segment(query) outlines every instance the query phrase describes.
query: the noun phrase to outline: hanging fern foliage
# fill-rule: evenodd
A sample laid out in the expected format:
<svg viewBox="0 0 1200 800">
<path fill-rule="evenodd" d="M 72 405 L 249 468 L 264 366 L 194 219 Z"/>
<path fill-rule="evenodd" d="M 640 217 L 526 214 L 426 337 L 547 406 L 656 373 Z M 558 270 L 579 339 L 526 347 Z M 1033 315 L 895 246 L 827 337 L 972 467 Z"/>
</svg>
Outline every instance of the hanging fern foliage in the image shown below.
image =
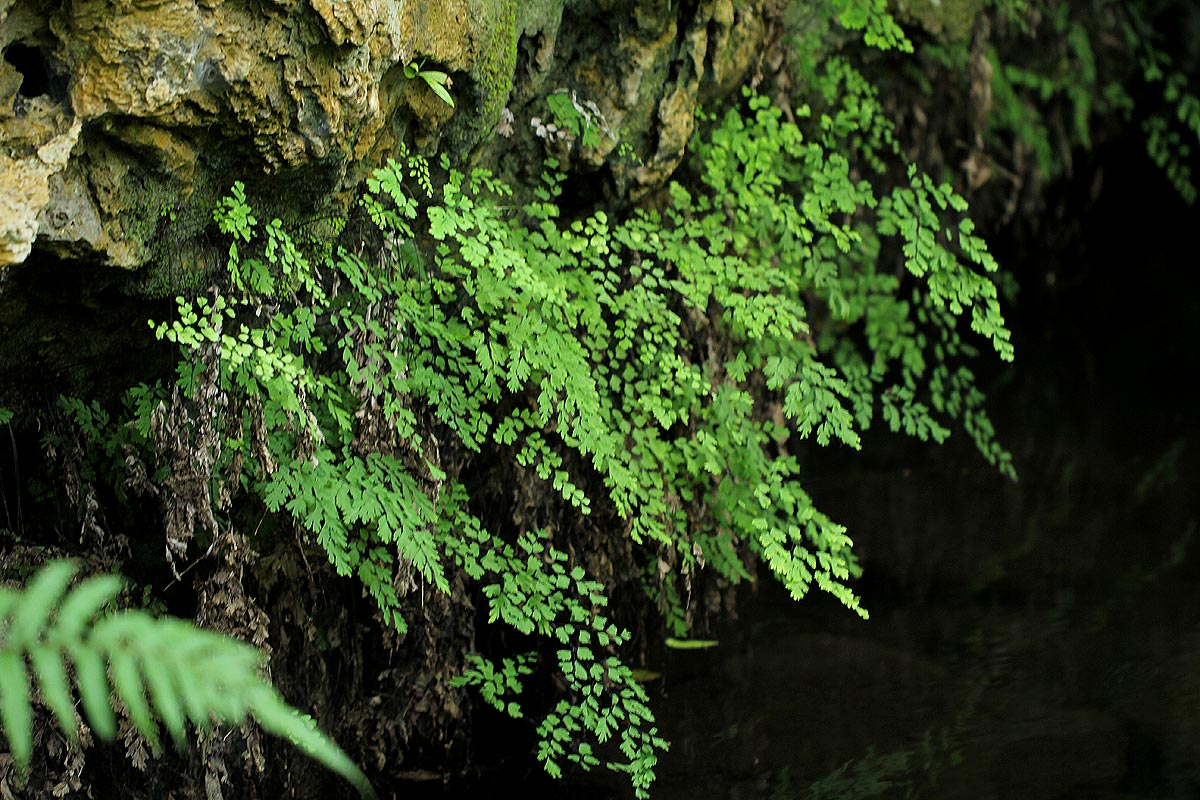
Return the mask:
<svg viewBox="0 0 1200 800">
<path fill-rule="evenodd" d="M 567 177 L 557 159 L 546 159 L 538 184 L 520 190 L 485 169 L 458 170 L 445 154 L 434 163 L 404 146 L 369 178 L 354 215 L 333 225 L 319 244 L 254 207 L 243 184 L 235 182 L 212 216 L 228 243 L 227 274 L 205 293 L 178 297 L 174 315 L 149 326 L 181 351 L 176 380 L 131 389 L 129 424 L 115 426 L 155 469 L 166 407 L 191 409 L 177 419 L 217 419 L 211 431 L 177 423 L 171 434 L 212 467 L 205 480 L 214 514 L 233 516 L 247 500 L 324 552 L 337 575 L 358 578 L 383 622 L 404 637 L 427 589 L 448 596 L 465 590 L 489 626 L 508 626 L 530 642 L 530 653 L 468 653 L 455 685 L 477 686 L 483 702 L 535 728 L 538 760 L 551 776 L 602 766 L 628 777 L 636 797 L 648 797 L 665 741 L 625 652 L 632 636 L 607 608 L 617 580 L 631 578 L 658 609 L 667 646 L 700 647 L 710 640 L 693 637 L 692 578 L 705 570 L 731 585 L 755 579 L 760 563 L 797 599 L 820 589 L 867 617 L 852 584 L 861 572 L 847 531 L 819 510 L 801 483 L 800 444 L 859 449 L 872 421 L 938 443 L 959 426 L 1000 470 L 1012 476 L 1011 458 L 997 443 L 969 366 L 986 346 L 1004 361 L 1014 357 L 996 283 L 998 266 L 970 221 L 966 199 L 905 160 L 873 89 L 846 59 L 830 59 L 816 77 L 822 106 L 785 110 L 751 89 L 690 143 L 692 181 L 670 181 L 662 204 L 617 214 L 564 212 Z M 844 0 L 836 6 L 839 22 L 882 48 L 909 49 L 881 0 Z M 113 663 L 114 689 L 135 698 L 129 714 L 139 729 L 196 717 L 144 694 L 137 666 Z M 545 492 L 555 507 L 533 518 L 480 513 L 492 485 L 511 482 Z M 591 573 L 569 531 L 590 531 L 628 552 L 627 573 L 607 585 Z M 521 676 L 551 670 L 558 695 L 550 706 L 523 702 Z M 254 693 L 228 712 L 271 722 Z M 555 114 L 563 122 L 571 96 L 563 93 Z"/>
<path fill-rule="evenodd" d="M 110 575 L 93 576 L 69 588 L 78 566 L 70 560 L 57 560 L 42 568 L 23 591 L 0 586 L 0 726 L 18 768 L 27 768 L 33 753 L 33 687 L 69 741 L 78 743 L 81 720 L 76 711 L 76 692 L 93 733 L 107 741 L 117 737 L 117 722 L 112 696 L 123 706 L 131 723 L 156 752 L 161 749 L 160 731 L 165 731 L 179 748 L 186 746 L 189 722 L 201 731 L 218 724 L 240 724 L 252 718 L 267 731 L 286 739 L 353 784 L 364 798 L 376 797 L 365 775 L 334 742 L 316 729 L 314 720 L 289 706 L 262 673 L 264 656 L 251 646 L 172 617 L 159 618 L 141 610 L 104 611 L 124 586 L 121 578 Z"/>
</svg>

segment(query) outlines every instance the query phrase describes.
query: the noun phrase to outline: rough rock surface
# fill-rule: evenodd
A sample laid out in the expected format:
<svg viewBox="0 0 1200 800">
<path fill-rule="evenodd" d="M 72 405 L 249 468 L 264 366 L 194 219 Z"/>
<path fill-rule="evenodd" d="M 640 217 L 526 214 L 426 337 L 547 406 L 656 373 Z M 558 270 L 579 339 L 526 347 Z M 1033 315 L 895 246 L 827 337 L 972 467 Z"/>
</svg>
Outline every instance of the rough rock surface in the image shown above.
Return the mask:
<svg viewBox="0 0 1200 800">
<path fill-rule="evenodd" d="M 515 147 L 521 157 L 542 146 L 529 122 L 534 116 L 548 118 L 545 96 L 570 91 L 604 132 L 599 145 L 573 147 L 570 162 L 580 169 L 611 168 L 612 186 L 622 196 L 641 194 L 662 182 L 678 164 L 692 130 L 694 100 L 731 90 L 759 58 L 772 3 L 697 2 L 454 0 L 423 2 L 384 0 L 0 0 L 0 268 L 25 261 L 34 246 L 63 257 L 126 267 L 141 267 L 156 256 L 154 245 L 169 218 L 181 237 L 203 229 L 213 202 L 234 178 L 287 177 L 313 194 L 330 195 L 353 186 L 402 142 L 461 158 L 495 160 Z M 410 62 L 449 73 L 456 108 L 446 105 L 421 81 L 404 76 Z M 191 203 L 199 212 L 176 214 Z"/>
</svg>

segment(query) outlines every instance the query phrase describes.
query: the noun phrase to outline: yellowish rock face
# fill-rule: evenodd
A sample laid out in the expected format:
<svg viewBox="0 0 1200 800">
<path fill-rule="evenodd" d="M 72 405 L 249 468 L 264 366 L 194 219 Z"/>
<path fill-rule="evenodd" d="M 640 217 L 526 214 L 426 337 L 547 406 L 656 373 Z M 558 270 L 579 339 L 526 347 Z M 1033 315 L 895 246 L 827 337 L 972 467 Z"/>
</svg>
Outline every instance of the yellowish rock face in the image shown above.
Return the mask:
<svg viewBox="0 0 1200 800">
<path fill-rule="evenodd" d="M 122 173 L 134 181 L 148 171 L 177 194 L 187 195 L 208 153 L 233 144 L 249 171 L 291 171 L 330 162 L 352 165 L 372 150 L 393 114 L 421 114 L 424 97 L 412 103 L 404 92 L 381 98 L 378 87 L 389 71 L 419 56 L 456 71 L 470 71 L 482 33 L 471 27 L 480 17 L 470 0 L 432 3 L 398 3 L 381 0 L 312 0 L 261 5 L 203 0 L 79 0 L 51 8 L 39 0 L 0 2 L 0 49 L 32 53 L 43 62 L 8 58 L 0 68 L 0 184 L 5 221 L 0 224 L 0 264 L 18 263 L 26 258 L 37 236 L 54 243 L 70 225 L 39 225 L 39 216 L 51 220 L 80 215 L 78 192 L 71 192 L 71 210 L 60 209 L 50 178 L 64 171 L 73 157 L 82 172 Z M 106 230 L 87 225 L 94 256 L 120 266 L 136 266 L 145 254 L 137 233 L 117 221 L 136 204 L 147 202 L 143 185 L 126 191 L 92 192 L 87 205 Z M 58 96 L 32 93 L 50 77 L 70 87 Z M 404 108 L 383 105 L 382 98 L 407 104 Z M 105 162 L 114 158 L 130 160 L 119 168 Z"/>
<path fill-rule="evenodd" d="M 487 146 L 503 116 L 524 135 L 525 156 L 538 157 L 528 120 L 544 114 L 544 96 L 565 87 L 598 111 L 611 135 L 571 156 L 586 171 L 609 163 L 619 192 L 637 196 L 660 186 L 680 162 L 693 128 L 692 109 L 698 96 L 730 90 L 758 56 L 763 27 L 760 4 L 707 0 L 685 14 L 676 5 L 609 2 L 575 4 L 569 30 L 562 28 L 567 0 L 277 0 L 262 3 L 210 0 L 0 0 L 0 207 L 0 264 L 21 263 L 36 243 L 67 256 L 134 268 L 147 262 L 165 210 L 190 197 L 211 204 L 233 179 L 265 174 L 320 175 L 324 195 L 350 189 L 405 141 L 427 153 L 446 152 L 459 161 L 487 157 Z M 406 64 L 446 73 L 453 109 L 422 80 L 405 77 Z M 641 154 L 638 160 L 617 158 L 618 143 Z"/>
</svg>

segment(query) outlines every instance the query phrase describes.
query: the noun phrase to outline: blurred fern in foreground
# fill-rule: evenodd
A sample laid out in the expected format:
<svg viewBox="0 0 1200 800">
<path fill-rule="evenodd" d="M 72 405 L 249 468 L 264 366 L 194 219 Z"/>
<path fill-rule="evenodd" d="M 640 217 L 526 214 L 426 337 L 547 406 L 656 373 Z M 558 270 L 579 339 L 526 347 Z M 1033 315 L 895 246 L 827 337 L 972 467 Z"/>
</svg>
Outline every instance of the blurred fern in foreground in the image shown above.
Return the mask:
<svg viewBox="0 0 1200 800">
<path fill-rule="evenodd" d="M 89 726 L 101 739 L 114 740 L 118 727 L 111 697 L 114 693 L 132 723 L 154 750 L 160 749 L 160 725 L 181 748 L 186 742 L 188 721 L 203 731 L 215 723 L 239 724 L 252 717 L 267 731 L 285 738 L 354 784 L 364 798 L 376 796 L 365 776 L 335 744 L 316 729 L 314 721 L 290 707 L 262 674 L 263 654 L 248 645 L 175 618 L 158 618 L 139 610 L 103 613 L 122 588 L 122 579 L 109 575 L 91 577 L 68 589 L 77 568 L 72 561 L 53 561 L 41 569 L 23 591 L 0 586 L 0 725 L 14 759 L 22 770 L 31 762 L 33 739 L 32 683 L 70 741 L 77 742 L 81 720 L 77 714 L 71 674 Z"/>
</svg>

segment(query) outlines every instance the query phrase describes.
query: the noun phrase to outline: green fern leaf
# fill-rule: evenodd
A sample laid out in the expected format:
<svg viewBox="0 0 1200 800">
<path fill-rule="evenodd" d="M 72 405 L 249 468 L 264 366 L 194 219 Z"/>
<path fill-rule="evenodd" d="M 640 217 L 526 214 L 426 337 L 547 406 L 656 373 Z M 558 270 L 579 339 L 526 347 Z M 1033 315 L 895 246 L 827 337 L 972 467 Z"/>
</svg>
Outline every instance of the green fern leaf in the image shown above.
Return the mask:
<svg viewBox="0 0 1200 800">
<path fill-rule="evenodd" d="M 179 696 L 175 689 L 175 683 L 170 670 L 163 661 L 149 659 L 142 662 L 142 669 L 146 685 L 158 717 L 162 719 L 166 730 L 171 734 L 176 746 L 180 748 L 186 747 L 186 715 Z"/>
<path fill-rule="evenodd" d="M 278 736 L 285 738 L 333 771 L 342 776 L 355 786 L 364 797 L 374 800 L 376 794 L 359 768 L 332 742 L 318 730 L 313 720 L 288 706 L 268 684 L 257 688 L 251 696 L 249 704 L 250 711 L 263 728 Z"/>
<path fill-rule="evenodd" d="M 126 648 L 128 643 L 119 641 L 110 645 L 110 670 L 114 689 L 117 696 L 124 704 L 131 720 L 137 729 L 148 741 L 153 752 L 157 752 L 160 748 L 157 728 L 148 703 L 137 660 Z"/>
<path fill-rule="evenodd" d="M 348 779 L 364 797 L 376 797 L 368 780 L 352 761 L 307 719 L 290 708 L 260 673 L 263 655 L 247 645 L 173 619 L 157 619 L 142 611 L 127 611 L 103 617 L 89 627 L 89 622 L 118 591 L 122 581 L 113 577 L 91 578 L 63 596 L 77 568 L 71 561 L 55 561 L 42 568 L 23 592 L 0 588 L 0 725 L 19 770 L 26 768 L 32 756 L 33 723 L 27 657 L 42 698 L 67 736 L 76 741 L 78 724 L 64 660 L 70 658 L 87 720 L 98 737 L 112 741 L 118 731 L 110 698 L 109 671 L 113 687 L 136 729 L 158 750 L 160 721 L 178 745 L 186 741 L 187 722 L 206 728 L 213 720 L 237 724 L 252 716 L 268 731 L 288 738 L 331 769 Z"/>
<path fill-rule="evenodd" d="M 120 593 L 123 583 L 119 577 L 108 575 L 101 575 L 86 578 L 65 598 L 58 612 L 56 626 L 48 633 L 51 643 L 61 644 L 78 640 L 86 626 L 93 617 Z"/>
<path fill-rule="evenodd" d="M 79 692 L 88 722 L 98 737 L 105 740 L 113 740 L 117 732 L 115 715 L 109 701 L 110 689 L 102 654 L 81 644 L 74 647 L 70 651 Z"/>
<path fill-rule="evenodd" d="M 60 728 L 71 742 L 75 743 L 78 738 L 78 722 L 74 707 L 74 703 L 61 651 L 51 647 L 39 646 L 30 650 L 30 660 L 34 669 L 42 700 L 52 711 Z"/>
<path fill-rule="evenodd" d="M 30 648 L 47 625 L 50 613 L 63 593 L 74 573 L 74 567 L 68 562 L 56 562 L 48 565 L 38 573 L 22 595 L 22 601 L 13 611 L 13 618 L 7 634 L 6 640 L 11 647 L 24 650 Z"/>
<path fill-rule="evenodd" d="M 13 758 L 20 767 L 28 764 L 32 754 L 32 713 L 27 674 L 19 651 L 0 651 L 0 722 L 8 739 Z"/>
</svg>

